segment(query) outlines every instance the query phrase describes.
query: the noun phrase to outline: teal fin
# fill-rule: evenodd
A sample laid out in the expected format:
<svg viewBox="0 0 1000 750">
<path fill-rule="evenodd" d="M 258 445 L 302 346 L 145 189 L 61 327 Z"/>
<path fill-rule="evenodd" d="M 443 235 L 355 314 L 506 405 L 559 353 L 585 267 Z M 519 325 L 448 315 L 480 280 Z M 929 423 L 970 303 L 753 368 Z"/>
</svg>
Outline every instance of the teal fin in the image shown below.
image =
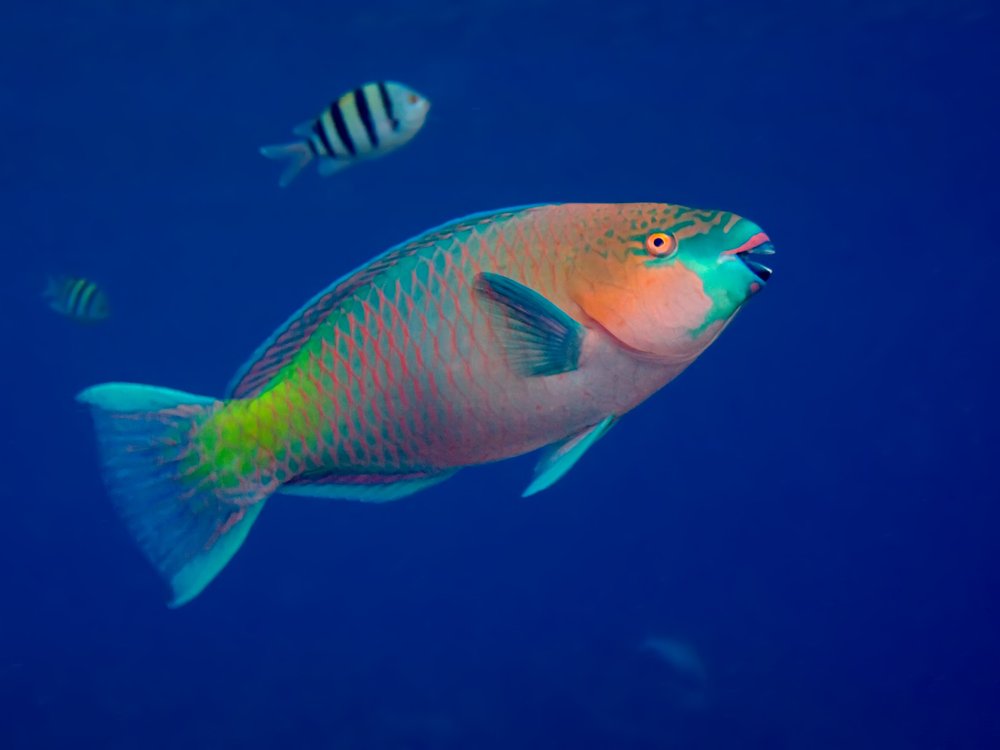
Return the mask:
<svg viewBox="0 0 1000 750">
<path fill-rule="evenodd" d="M 42 293 L 43 298 L 46 302 L 51 303 L 58 300 L 60 291 L 65 281 L 59 277 L 49 276 L 46 279 L 45 287 Z"/>
<path fill-rule="evenodd" d="M 171 607 L 179 607 L 194 598 L 211 582 L 240 547 L 269 494 L 265 488 L 248 481 L 237 490 L 221 488 L 212 484 L 207 474 L 201 477 L 190 450 L 190 441 L 199 424 L 219 406 L 217 400 L 169 389 L 125 383 L 108 383 L 86 389 L 76 397 L 91 408 L 105 480 L 111 499 L 148 560 L 172 589 Z"/>
<path fill-rule="evenodd" d="M 318 162 L 318 171 L 321 176 L 327 177 L 341 170 L 350 163 L 344 159 L 338 159 L 326 157 L 321 157 Z"/>
<path fill-rule="evenodd" d="M 508 360 L 515 371 L 526 377 L 552 375 L 575 370 L 578 366 L 584 331 L 580 324 L 539 293 L 505 276 L 486 272 L 476 275 L 475 290 L 487 303 L 487 307 L 499 324 L 498 328 L 508 356 Z"/>
<path fill-rule="evenodd" d="M 458 470 L 453 470 L 436 474 L 423 474 L 416 477 L 399 480 L 393 480 L 391 476 L 379 475 L 349 477 L 338 475 L 326 475 L 312 479 L 298 479 L 281 487 L 279 491 L 283 494 L 330 499 L 339 499 L 378 503 L 396 500 L 415 493 L 444 481 L 454 475 Z"/>
<path fill-rule="evenodd" d="M 316 117 L 302 122 L 292 129 L 293 134 L 303 139 L 309 139 L 314 133 L 314 128 L 317 122 Z"/>
<path fill-rule="evenodd" d="M 261 147 L 260 153 L 267 158 L 275 160 L 288 160 L 287 165 L 279 180 L 279 184 L 282 188 L 287 187 L 312 160 L 314 157 L 307 141 L 299 141 L 290 143 Z"/>
<path fill-rule="evenodd" d="M 566 474 L 586 451 L 611 428 L 618 417 L 609 416 L 596 425 L 580 432 L 566 440 L 551 446 L 536 465 L 534 478 L 521 497 L 527 497 L 548 488 Z"/>
</svg>

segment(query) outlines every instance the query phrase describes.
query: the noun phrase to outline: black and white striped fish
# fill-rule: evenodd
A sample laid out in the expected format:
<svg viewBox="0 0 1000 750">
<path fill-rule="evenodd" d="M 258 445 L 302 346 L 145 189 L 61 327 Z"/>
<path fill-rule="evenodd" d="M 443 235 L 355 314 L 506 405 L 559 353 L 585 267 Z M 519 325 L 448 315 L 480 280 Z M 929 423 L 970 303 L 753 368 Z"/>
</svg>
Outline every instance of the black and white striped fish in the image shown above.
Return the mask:
<svg viewBox="0 0 1000 750">
<path fill-rule="evenodd" d="M 49 278 L 42 296 L 52 309 L 61 314 L 82 321 L 96 322 L 106 319 L 111 312 L 106 294 L 92 281 L 80 277 L 60 276 Z"/>
<path fill-rule="evenodd" d="M 263 147 L 260 152 L 270 159 L 286 159 L 290 161 L 279 181 L 284 188 L 314 159 L 318 160 L 318 170 L 321 175 L 328 176 L 358 161 L 383 155 L 408 142 L 423 126 L 431 104 L 426 98 L 406 85 L 391 80 L 366 83 L 332 102 L 318 117 L 295 128 L 293 132 L 303 139 L 297 142 Z"/>
</svg>

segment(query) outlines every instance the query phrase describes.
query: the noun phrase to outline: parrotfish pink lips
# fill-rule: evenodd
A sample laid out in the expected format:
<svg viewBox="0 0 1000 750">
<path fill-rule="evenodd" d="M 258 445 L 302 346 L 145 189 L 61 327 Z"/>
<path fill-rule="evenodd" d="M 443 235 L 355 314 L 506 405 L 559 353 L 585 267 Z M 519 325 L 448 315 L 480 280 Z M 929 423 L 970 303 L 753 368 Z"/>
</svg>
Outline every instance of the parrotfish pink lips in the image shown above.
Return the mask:
<svg viewBox="0 0 1000 750">
<path fill-rule="evenodd" d="M 772 276 L 772 269 L 760 262 L 763 257 L 773 255 L 775 251 L 771 242 L 765 233 L 761 232 L 752 237 L 742 245 L 728 252 L 737 256 L 763 284 Z"/>
</svg>

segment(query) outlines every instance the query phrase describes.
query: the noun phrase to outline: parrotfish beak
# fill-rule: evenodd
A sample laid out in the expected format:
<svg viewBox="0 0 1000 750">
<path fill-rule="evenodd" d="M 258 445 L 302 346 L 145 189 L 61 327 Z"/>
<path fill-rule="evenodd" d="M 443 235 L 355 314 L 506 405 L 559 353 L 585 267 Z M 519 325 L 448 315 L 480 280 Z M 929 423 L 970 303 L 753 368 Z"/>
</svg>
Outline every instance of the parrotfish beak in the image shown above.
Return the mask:
<svg viewBox="0 0 1000 750">
<path fill-rule="evenodd" d="M 775 253 L 772 242 L 764 232 L 758 232 L 738 247 L 725 252 L 728 254 L 737 256 L 757 278 L 761 284 L 766 283 L 772 274 L 772 269 L 760 261 Z"/>
</svg>

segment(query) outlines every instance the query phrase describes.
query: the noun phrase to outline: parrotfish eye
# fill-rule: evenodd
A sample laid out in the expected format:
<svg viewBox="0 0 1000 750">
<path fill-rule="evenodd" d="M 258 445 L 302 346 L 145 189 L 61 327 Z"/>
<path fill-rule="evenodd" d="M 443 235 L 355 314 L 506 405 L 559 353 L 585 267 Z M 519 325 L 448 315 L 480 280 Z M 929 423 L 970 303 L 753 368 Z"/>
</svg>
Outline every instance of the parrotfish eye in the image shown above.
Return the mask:
<svg viewBox="0 0 1000 750">
<path fill-rule="evenodd" d="M 671 234 L 661 232 L 657 232 L 648 236 L 645 243 L 646 250 L 653 256 L 661 258 L 669 256 L 676 252 L 677 248 L 677 239 Z"/>
</svg>

